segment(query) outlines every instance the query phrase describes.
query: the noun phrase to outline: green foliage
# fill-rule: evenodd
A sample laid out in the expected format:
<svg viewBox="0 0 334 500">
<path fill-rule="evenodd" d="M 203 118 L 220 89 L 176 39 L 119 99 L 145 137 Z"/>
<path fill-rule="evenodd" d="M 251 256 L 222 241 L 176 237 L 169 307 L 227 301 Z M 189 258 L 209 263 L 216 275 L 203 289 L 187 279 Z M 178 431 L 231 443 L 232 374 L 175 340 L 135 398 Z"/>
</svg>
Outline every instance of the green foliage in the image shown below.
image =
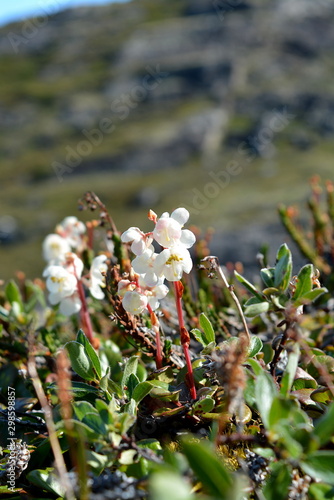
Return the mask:
<svg viewBox="0 0 334 500">
<path fill-rule="evenodd" d="M 175 333 L 177 318 L 167 301 L 163 323 L 164 360 L 162 368 L 156 369 L 153 331 L 150 316 L 125 317 L 117 307 L 115 282 L 108 276 L 106 299 L 97 306 L 90 297 L 87 304 L 94 323 L 95 338 L 90 342 L 84 331 L 78 328 L 78 319 L 66 322 L 56 311 L 46 307 L 43 290 L 36 284 L 8 282 L 4 288 L 0 304 L 1 331 L 0 348 L 0 424 L 2 452 L 0 459 L 0 492 L 14 500 L 19 493 L 9 491 L 5 483 L 5 466 L 9 462 L 8 433 L 8 387 L 15 389 L 16 409 L 16 437 L 25 441 L 31 454 L 27 468 L 21 471 L 16 482 L 18 492 L 29 500 L 36 498 L 48 500 L 67 497 L 66 484 L 56 472 L 48 425 L 27 369 L 29 356 L 35 358 L 37 374 L 50 406 L 61 453 L 74 485 L 74 494 L 77 499 L 94 498 L 98 485 L 109 479 L 108 491 L 112 491 L 117 481 L 126 488 L 135 487 L 139 499 L 162 500 L 172 497 L 179 500 L 250 500 L 256 497 L 275 500 L 293 498 L 297 476 L 305 486 L 306 498 L 321 500 L 334 497 L 334 397 L 333 393 L 334 353 L 332 342 L 333 309 L 313 263 L 305 265 L 292 277 L 293 262 L 289 247 L 285 244 L 278 249 L 275 263 L 260 270 L 258 280 L 254 284 L 237 272 L 228 277 L 245 313 L 250 334 L 246 336 L 244 319 L 230 297 L 230 289 L 217 280 L 213 282 L 200 269 L 193 277 L 200 286 L 196 300 L 185 290 L 186 326 L 192 334 L 190 349 L 197 395 L 195 400 L 190 397 L 187 374 L 178 337 Z M 67 353 L 70 367 L 68 372 L 59 372 L 57 357 L 61 348 Z M 115 307 L 113 323 L 109 317 Z"/>
</svg>

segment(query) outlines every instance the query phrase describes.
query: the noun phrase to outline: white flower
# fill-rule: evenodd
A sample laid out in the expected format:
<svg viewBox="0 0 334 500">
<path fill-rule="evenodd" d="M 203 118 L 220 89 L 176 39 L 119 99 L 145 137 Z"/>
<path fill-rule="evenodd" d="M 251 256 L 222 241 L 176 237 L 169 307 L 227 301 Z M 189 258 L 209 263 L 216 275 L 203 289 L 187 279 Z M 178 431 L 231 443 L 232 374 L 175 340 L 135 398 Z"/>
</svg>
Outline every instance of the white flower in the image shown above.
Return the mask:
<svg viewBox="0 0 334 500">
<path fill-rule="evenodd" d="M 142 254 L 150 245 L 152 241 L 152 238 L 142 232 L 139 228 L 135 227 L 131 227 L 121 235 L 122 242 L 128 243 L 132 242 L 131 249 L 134 254 L 138 256 Z"/>
<path fill-rule="evenodd" d="M 50 293 L 49 299 L 52 304 L 55 304 L 59 302 L 61 298 L 69 296 L 73 294 L 77 287 L 77 281 L 76 277 L 61 266 L 51 265 L 44 270 L 43 275 L 46 279 L 46 284 L 47 288 Z"/>
<path fill-rule="evenodd" d="M 136 315 L 141 314 L 145 309 L 147 307 L 148 299 L 145 295 L 136 291 L 127 291 L 124 295 L 122 302 L 124 309 L 131 314 Z"/>
<path fill-rule="evenodd" d="M 146 249 L 143 253 L 135 258 L 132 262 L 132 266 L 134 271 L 138 274 L 143 276 L 143 280 L 145 285 L 150 287 L 154 286 L 158 283 L 159 279 L 154 269 L 154 262 L 157 255 L 154 251 L 153 245 Z"/>
<path fill-rule="evenodd" d="M 63 315 L 69 316 L 77 312 L 81 309 L 81 302 L 77 293 L 77 278 L 70 272 L 61 266 L 51 265 L 45 269 L 43 276 L 47 278 L 46 283 L 47 288 L 50 293 L 48 299 L 51 305 L 60 304 L 59 310 Z"/>
<path fill-rule="evenodd" d="M 71 251 L 70 246 L 66 239 L 62 238 L 59 234 L 49 234 L 44 240 L 42 245 L 43 255 L 44 258 L 47 262 L 55 264 L 59 263 L 64 257 L 66 253 Z"/>
<path fill-rule="evenodd" d="M 160 276 L 164 275 L 167 280 L 172 281 L 179 281 L 182 277 L 183 272 L 188 273 L 191 271 L 193 263 L 189 252 L 184 245 L 180 244 L 169 248 L 164 249 L 161 253 L 157 255 L 154 264 L 155 272 Z"/>
<path fill-rule="evenodd" d="M 179 243 L 183 244 L 186 248 L 190 248 L 194 244 L 196 239 L 194 234 L 188 230 L 182 230 L 183 225 L 189 219 L 189 212 L 184 208 L 175 209 L 170 216 L 168 212 L 163 213 L 161 217 L 157 220 L 153 235 L 156 241 L 164 248 L 169 248 Z"/>
<path fill-rule="evenodd" d="M 102 273 L 106 272 L 108 267 L 106 263 L 107 257 L 106 255 L 99 255 L 93 259 L 90 271 L 90 283 L 89 287 L 91 295 L 96 298 L 100 300 L 104 298 L 104 294 L 101 288 L 105 288 L 105 277 Z"/>
<path fill-rule="evenodd" d="M 74 216 L 67 216 L 56 228 L 57 233 L 63 237 L 68 243 L 72 248 L 77 248 L 81 245 L 82 241 L 82 236 L 86 231 L 86 227 L 84 223 L 80 221 Z"/>
</svg>

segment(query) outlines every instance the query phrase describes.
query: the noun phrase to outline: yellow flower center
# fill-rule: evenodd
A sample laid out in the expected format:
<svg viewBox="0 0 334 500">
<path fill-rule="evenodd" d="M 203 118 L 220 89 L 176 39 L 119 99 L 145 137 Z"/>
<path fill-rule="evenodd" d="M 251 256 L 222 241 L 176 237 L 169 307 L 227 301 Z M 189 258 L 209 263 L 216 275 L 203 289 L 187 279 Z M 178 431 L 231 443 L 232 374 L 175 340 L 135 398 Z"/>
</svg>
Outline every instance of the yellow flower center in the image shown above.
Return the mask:
<svg viewBox="0 0 334 500">
<path fill-rule="evenodd" d="M 166 262 L 166 265 L 172 265 L 175 261 L 177 262 L 181 262 L 183 259 L 179 256 L 175 254 L 172 254 Z"/>
<path fill-rule="evenodd" d="M 66 279 L 63 277 L 58 278 L 54 276 L 52 276 L 51 279 L 52 282 L 55 283 L 60 283 L 64 281 Z"/>
</svg>

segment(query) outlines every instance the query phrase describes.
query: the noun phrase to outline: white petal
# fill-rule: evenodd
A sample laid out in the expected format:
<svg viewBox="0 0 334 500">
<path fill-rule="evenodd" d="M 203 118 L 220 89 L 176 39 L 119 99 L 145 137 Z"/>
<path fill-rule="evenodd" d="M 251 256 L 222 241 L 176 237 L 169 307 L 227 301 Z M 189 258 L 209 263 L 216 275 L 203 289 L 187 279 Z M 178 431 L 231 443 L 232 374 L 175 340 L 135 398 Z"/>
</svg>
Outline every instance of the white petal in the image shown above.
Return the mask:
<svg viewBox="0 0 334 500">
<path fill-rule="evenodd" d="M 137 227 L 130 227 L 129 229 L 122 233 L 121 238 L 122 242 L 131 242 L 138 239 L 142 238 L 143 234 L 141 230 Z"/>
<path fill-rule="evenodd" d="M 139 274 L 144 274 L 150 270 L 150 264 L 154 265 L 152 259 L 151 261 L 152 256 L 152 252 L 150 251 L 146 251 L 141 255 L 136 257 L 132 262 L 132 266 L 135 272 Z"/>
<path fill-rule="evenodd" d="M 181 243 L 187 248 L 191 248 L 196 241 L 196 238 L 193 232 L 189 230 L 185 229 L 186 230 L 182 230 L 181 234 L 180 243 Z"/>
<path fill-rule="evenodd" d="M 129 291 L 127 292 L 126 292 L 123 298 L 122 303 L 125 310 L 132 314 L 137 315 L 135 314 L 140 314 L 144 311 L 147 306 L 147 297 L 135 291 Z"/>
<path fill-rule="evenodd" d="M 96 286 L 91 286 L 90 289 L 89 289 L 92 296 L 97 299 L 100 300 L 104 299 L 104 293 L 99 285 L 94 285 Z"/>
<path fill-rule="evenodd" d="M 165 276 L 168 281 L 179 281 L 182 277 L 183 271 L 182 267 L 179 262 L 174 261 L 169 265 L 165 267 Z"/>
<path fill-rule="evenodd" d="M 153 267 L 157 274 L 157 275 L 161 276 L 163 274 L 165 265 L 171 254 L 170 249 L 166 249 L 156 256 Z"/>
<path fill-rule="evenodd" d="M 153 270 L 149 270 L 144 276 L 144 281 L 145 285 L 149 287 L 153 287 L 157 285 L 159 281 L 159 277 L 157 275 Z"/>
<path fill-rule="evenodd" d="M 169 290 L 167 286 L 165 285 L 157 285 L 156 287 L 155 285 L 153 292 L 155 297 L 160 300 L 161 299 L 165 297 L 168 294 Z"/>
<path fill-rule="evenodd" d="M 146 245 L 144 241 L 145 240 L 136 240 L 132 242 L 131 248 L 132 252 L 136 255 L 138 256 L 142 254 L 146 249 Z"/>
<path fill-rule="evenodd" d="M 149 305 L 151 306 L 152 310 L 154 310 L 158 309 L 159 305 L 160 305 L 158 299 L 154 297 L 150 297 L 148 300 Z"/>
<path fill-rule="evenodd" d="M 51 305 L 55 305 L 59 303 L 61 301 L 62 297 L 58 292 L 53 293 L 51 292 L 48 297 L 48 300 Z"/>
<path fill-rule="evenodd" d="M 189 274 L 193 266 L 193 263 L 191 258 L 190 255 L 189 256 L 184 258 L 183 263 L 183 271 L 188 274 Z"/>
<path fill-rule="evenodd" d="M 73 297 L 68 297 L 61 300 L 59 310 L 60 313 L 66 316 L 70 316 L 80 311 L 81 307 L 81 302 L 79 298 L 75 296 L 71 296 Z"/>
<path fill-rule="evenodd" d="M 171 218 L 175 219 L 182 227 L 188 220 L 189 218 L 189 213 L 187 209 L 181 207 L 173 211 L 171 215 Z"/>
</svg>

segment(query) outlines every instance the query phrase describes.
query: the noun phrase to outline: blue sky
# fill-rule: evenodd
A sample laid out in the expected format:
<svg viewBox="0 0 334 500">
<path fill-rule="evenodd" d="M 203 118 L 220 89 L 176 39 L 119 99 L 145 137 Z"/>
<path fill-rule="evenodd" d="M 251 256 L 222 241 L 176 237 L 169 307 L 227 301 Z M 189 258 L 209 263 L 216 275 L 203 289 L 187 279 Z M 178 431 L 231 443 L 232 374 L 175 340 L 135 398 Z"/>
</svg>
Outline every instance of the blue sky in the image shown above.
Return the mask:
<svg viewBox="0 0 334 500">
<path fill-rule="evenodd" d="M 16 21 L 24 20 L 25 18 L 39 15 L 55 13 L 60 11 L 66 8 L 83 5 L 94 5 L 110 3 L 113 1 L 111 0 L 14 0 L 4 1 L 2 0 L 0 8 L 0 25 L 6 24 L 12 21 Z"/>
</svg>

